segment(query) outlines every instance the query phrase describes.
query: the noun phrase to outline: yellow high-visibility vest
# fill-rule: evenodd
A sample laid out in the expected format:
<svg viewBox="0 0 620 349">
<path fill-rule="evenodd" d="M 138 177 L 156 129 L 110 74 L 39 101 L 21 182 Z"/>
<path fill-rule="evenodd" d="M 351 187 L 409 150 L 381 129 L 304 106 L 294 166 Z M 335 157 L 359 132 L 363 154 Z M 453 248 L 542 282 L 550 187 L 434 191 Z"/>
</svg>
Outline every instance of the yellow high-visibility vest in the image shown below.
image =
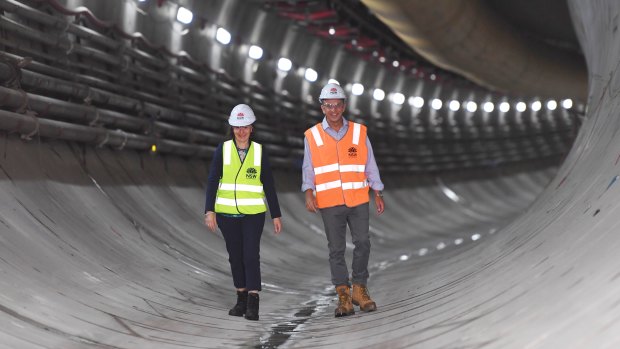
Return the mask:
<svg viewBox="0 0 620 349">
<path fill-rule="evenodd" d="M 223 171 L 218 188 L 215 205 L 215 213 L 238 214 L 255 214 L 266 212 L 267 209 L 264 200 L 264 194 L 262 182 L 260 180 L 261 170 L 262 148 L 261 144 L 254 142 L 251 143 L 243 163 L 239 157 L 236 146 L 232 140 L 223 143 Z"/>
</svg>

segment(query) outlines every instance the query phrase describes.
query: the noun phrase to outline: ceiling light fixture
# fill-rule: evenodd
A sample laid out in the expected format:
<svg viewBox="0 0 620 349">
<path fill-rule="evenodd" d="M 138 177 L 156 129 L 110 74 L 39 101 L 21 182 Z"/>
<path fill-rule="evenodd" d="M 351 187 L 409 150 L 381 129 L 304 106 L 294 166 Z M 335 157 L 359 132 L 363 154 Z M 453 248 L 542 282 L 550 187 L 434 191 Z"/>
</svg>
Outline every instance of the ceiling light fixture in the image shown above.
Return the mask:
<svg viewBox="0 0 620 349">
<path fill-rule="evenodd" d="M 477 111 L 477 103 L 473 102 L 474 101 L 470 101 L 466 103 L 466 109 L 470 112 L 472 113 Z"/>
<path fill-rule="evenodd" d="M 453 111 L 458 111 L 460 107 L 460 103 L 458 101 L 454 100 L 453 100 L 449 102 L 449 109 Z"/>
<path fill-rule="evenodd" d="M 410 97 L 408 101 L 410 105 L 416 108 L 420 108 L 423 107 L 424 103 L 424 99 L 421 97 L 418 96 L 414 97 Z"/>
<path fill-rule="evenodd" d="M 568 109 L 572 108 L 573 104 L 573 101 L 570 99 L 566 99 L 562 101 L 562 107 L 566 109 Z"/>
<path fill-rule="evenodd" d="M 231 39 L 231 34 L 225 29 L 221 27 L 219 27 L 216 32 L 216 40 L 222 44 L 226 45 L 230 43 Z"/>
<path fill-rule="evenodd" d="M 314 69 L 310 68 L 306 68 L 305 73 L 305 78 L 307 81 L 314 82 L 317 80 L 318 76 L 318 74 Z"/>
<path fill-rule="evenodd" d="M 362 84 L 358 83 L 354 83 L 352 86 L 352 94 L 355 95 L 359 95 L 363 94 L 364 90 L 364 86 Z"/>
<path fill-rule="evenodd" d="M 402 105 L 405 101 L 405 96 L 401 93 L 394 93 L 392 96 L 392 100 L 395 104 Z"/>
<path fill-rule="evenodd" d="M 256 60 L 262 58 L 263 54 L 263 49 L 260 47 L 256 45 L 252 45 L 249 49 L 248 54 L 249 57 Z"/>
<path fill-rule="evenodd" d="M 375 89 L 374 88 L 373 94 L 373 98 L 378 101 L 382 101 L 385 97 L 385 92 L 381 89 L 377 89 L 379 88 Z"/>
<path fill-rule="evenodd" d="M 176 17 L 178 21 L 184 24 L 188 24 L 192 22 L 193 18 L 193 13 L 188 9 L 180 5 L 177 11 L 177 17 Z"/>
<path fill-rule="evenodd" d="M 283 57 L 278 60 L 278 69 L 282 71 L 287 72 L 292 69 L 292 62 L 288 59 Z"/>
</svg>

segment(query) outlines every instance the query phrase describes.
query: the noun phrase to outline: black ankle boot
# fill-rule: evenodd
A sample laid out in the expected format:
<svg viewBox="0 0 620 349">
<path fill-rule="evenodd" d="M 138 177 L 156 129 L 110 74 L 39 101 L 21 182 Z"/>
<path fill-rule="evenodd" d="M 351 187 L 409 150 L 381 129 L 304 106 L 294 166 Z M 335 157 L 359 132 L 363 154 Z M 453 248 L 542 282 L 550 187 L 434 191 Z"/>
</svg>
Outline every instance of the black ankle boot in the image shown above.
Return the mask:
<svg viewBox="0 0 620 349">
<path fill-rule="evenodd" d="M 259 320 L 259 297 L 258 293 L 250 293 L 248 294 L 247 303 L 247 308 L 245 314 L 245 318 L 248 320 Z"/>
<path fill-rule="evenodd" d="M 237 302 L 235 306 L 229 311 L 229 315 L 234 316 L 243 316 L 246 312 L 248 296 L 248 292 L 246 291 L 237 291 Z"/>
</svg>

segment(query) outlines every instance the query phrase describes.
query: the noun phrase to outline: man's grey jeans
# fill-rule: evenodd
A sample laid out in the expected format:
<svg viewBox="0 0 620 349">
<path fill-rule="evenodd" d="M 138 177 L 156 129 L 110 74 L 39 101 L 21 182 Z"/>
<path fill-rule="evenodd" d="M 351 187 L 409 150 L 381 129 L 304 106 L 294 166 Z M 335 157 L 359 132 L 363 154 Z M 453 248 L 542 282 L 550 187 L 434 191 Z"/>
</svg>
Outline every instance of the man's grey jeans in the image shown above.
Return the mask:
<svg viewBox="0 0 620 349">
<path fill-rule="evenodd" d="M 344 285 L 349 285 L 349 276 L 345 258 L 346 240 L 346 227 L 348 223 L 351 233 L 354 246 L 352 266 L 352 283 L 366 284 L 369 274 L 367 269 L 369 258 L 371 244 L 369 238 L 369 202 L 355 207 L 348 207 L 344 205 L 320 209 L 328 242 L 330 268 L 331 270 L 332 282 L 335 286 Z"/>
</svg>

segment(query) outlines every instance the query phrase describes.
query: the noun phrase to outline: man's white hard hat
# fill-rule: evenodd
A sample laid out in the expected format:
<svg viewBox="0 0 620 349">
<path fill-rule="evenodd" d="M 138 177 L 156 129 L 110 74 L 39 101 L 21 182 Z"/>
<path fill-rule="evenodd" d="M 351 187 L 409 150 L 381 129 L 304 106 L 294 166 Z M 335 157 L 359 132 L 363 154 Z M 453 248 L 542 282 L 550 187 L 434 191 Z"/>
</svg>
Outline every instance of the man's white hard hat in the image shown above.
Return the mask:
<svg viewBox="0 0 620 349">
<path fill-rule="evenodd" d="M 322 88 L 319 99 L 320 102 L 325 99 L 346 99 L 346 97 L 345 93 L 343 89 L 340 85 L 333 83 L 328 83 Z"/>
<path fill-rule="evenodd" d="M 247 126 L 252 124 L 257 120 L 253 111 L 248 105 L 244 104 L 239 104 L 233 108 L 230 114 L 228 122 L 232 126 Z"/>
</svg>

